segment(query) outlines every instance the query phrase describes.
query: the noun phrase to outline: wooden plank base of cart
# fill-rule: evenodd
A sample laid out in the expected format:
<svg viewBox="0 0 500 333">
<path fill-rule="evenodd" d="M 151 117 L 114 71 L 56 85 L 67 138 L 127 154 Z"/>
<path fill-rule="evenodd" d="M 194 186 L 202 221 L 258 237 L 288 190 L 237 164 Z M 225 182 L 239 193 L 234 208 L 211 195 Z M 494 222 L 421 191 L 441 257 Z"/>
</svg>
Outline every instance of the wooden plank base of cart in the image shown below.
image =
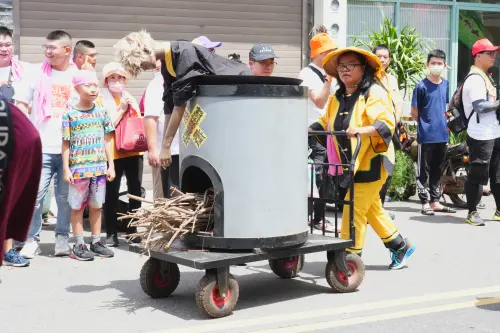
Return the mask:
<svg viewBox="0 0 500 333">
<path fill-rule="evenodd" d="M 202 313 L 209 317 L 216 318 L 230 315 L 235 307 L 239 297 L 239 285 L 229 271 L 230 265 L 239 265 L 268 259 L 271 270 L 278 276 L 286 279 L 296 277 L 304 266 L 304 254 L 319 252 L 327 252 L 327 263 L 325 269 L 325 276 L 328 283 L 335 291 L 343 293 L 354 291 L 360 286 L 365 274 L 365 267 L 360 257 L 354 254 L 345 252 L 346 248 L 352 245 L 352 241 L 331 237 L 310 234 L 306 243 L 299 247 L 275 250 L 270 251 L 266 250 L 256 249 L 252 252 L 225 252 L 188 249 L 183 247 L 182 242 L 176 242 L 167 254 L 160 250 L 150 250 L 150 257 L 145 263 L 141 270 L 140 277 L 140 283 L 144 292 L 153 298 L 162 298 L 167 297 L 174 292 L 180 282 L 180 273 L 178 265 L 182 265 L 197 269 L 206 271 L 205 275 L 198 284 L 195 294 L 197 304 Z M 133 252 L 143 253 L 144 249 L 141 245 L 133 244 L 128 249 Z"/>
</svg>

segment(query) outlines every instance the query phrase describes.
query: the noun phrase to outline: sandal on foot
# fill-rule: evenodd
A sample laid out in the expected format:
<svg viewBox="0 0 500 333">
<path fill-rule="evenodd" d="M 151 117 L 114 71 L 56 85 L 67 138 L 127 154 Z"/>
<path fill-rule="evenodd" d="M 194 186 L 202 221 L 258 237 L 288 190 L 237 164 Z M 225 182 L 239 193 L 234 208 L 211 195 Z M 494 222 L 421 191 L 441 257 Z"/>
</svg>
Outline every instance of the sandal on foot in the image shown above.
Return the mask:
<svg viewBox="0 0 500 333">
<path fill-rule="evenodd" d="M 422 215 L 426 215 L 431 216 L 435 215 L 434 210 L 431 208 L 422 208 L 421 213 Z"/>
<path fill-rule="evenodd" d="M 456 210 L 453 209 L 449 207 L 445 206 L 444 205 L 441 209 L 437 209 L 433 210 L 434 212 L 447 213 L 456 213 Z"/>
</svg>

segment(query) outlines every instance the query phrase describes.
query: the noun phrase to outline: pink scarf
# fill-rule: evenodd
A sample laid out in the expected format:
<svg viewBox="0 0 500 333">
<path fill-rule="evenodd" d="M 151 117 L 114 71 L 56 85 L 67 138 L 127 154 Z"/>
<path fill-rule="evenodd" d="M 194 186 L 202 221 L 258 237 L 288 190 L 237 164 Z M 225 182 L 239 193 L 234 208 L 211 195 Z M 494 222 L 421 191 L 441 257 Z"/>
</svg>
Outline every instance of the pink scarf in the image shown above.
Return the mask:
<svg viewBox="0 0 500 333">
<path fill-rule="evenodd" d="M 336 148 L 336 144 L 334 141 L 333 135 L 328 135 L 327 138 L 327 151 L 328 163 L 330 164 L 328 170 L 328 174 L 333 176 L 342 175 L 343 173 L 343 168 L 340 166 L 341 162 L 338 152 Z M 328 122 L 328 127 L 327 131 L 331 131 L 330 122 Z"/>
<path fill-rule="evenodd" d="M 52 93 L 52 85 L 50 79 L 52 71 L 52 67 L 46 59 L 41 66 L 42 75 L 39 81 L 36 89 L 38 93 L 37 98 L 38 103 L 37 112 L 38 112 L 37 117 L 39 123 L 46 119 L 51 117 L 51 113 L 52 99 L 51 101 Z M 76 66 L 71 58 L 69 64 L 70 68 Z"/>
<path fill-rule="evenodd" d="M 18 57 L 19 56 L 13 56 L 11 59 L 11 65 L 12 77 L 12 81 L 18 81 L 22 79 L 24 75 L 24 69 Z"/>
</svg>

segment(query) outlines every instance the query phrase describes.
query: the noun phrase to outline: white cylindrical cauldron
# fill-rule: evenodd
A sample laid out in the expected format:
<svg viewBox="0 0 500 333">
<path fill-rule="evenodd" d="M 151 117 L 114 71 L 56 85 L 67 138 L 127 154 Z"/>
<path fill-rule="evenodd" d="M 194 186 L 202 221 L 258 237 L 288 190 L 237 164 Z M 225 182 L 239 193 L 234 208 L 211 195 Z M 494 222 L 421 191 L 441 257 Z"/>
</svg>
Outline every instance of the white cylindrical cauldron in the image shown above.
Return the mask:
<svg viewBox="0 0 500 333">
<path fill-rule="evenodd" d="M 196 246 L 223 249 L 283 248 L 303 244 L 307 239 L 308 232 L 307 191 L 308 186 L 307 163 L 307 88 L 299 86 L 300 80 L 287 78 L 227 77 L 205 77 L 198 84 L 195 97 L 190 100 L 180 130 L 180 166 L 181 190 L 189 192 L 202 192 L 213 186 L 215 193 L 215 226 L 213 236 L 198 234 L 185 236 L 187 241 Z"/>
</svg>

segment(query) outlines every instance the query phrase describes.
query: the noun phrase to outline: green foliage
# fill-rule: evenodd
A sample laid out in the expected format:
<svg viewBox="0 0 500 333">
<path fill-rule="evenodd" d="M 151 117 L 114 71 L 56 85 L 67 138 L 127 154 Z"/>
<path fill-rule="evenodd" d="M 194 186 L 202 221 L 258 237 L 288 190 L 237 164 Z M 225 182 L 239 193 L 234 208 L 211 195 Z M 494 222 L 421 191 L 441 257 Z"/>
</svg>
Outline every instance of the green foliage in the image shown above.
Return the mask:
<svg viewBox="0 0 500 333">
<path fill-rule="evenodd" d="M 453 145 L 462 143 L 466 141 L 467 133 L 468 132 L 464 131 L 462 133 L 456 134 L 452 132 L 449 133 L 449 144 Z"/>
<path fill-rule="evenodd" d="M 396 153 L 396 161 L 394 169 L 393 176 L 390 186 L 388 190 L 387 195 L 391 197 L 395 201 L 404 201 L 414 194 L 416 189 L 416 172 L 415 165 L 409 154 L 408 154 L 399 150 Z"/>
<path fill-rule="evenodd" d="M 369 42 L 363 41 L 359 35 L 354 37 L 353 46 L 360 47 L 372 51 L 374 47 L 380 44 L 384 44 L 389 47 L 391 54 L 390 72 L 396 76 L 398 82 L 399 88 L 404 90 L 405 95 L 413 90 L 415 86 L 426 74 L 426 63 L 427 55 L 431 49 L 431 45 L 427 43 L 416 33 L 416 29 L 408 25 L 402 28 L 399 32 L 390 19 L 384 18 L 383 22 L 380 27 L 380 32 L 373 30 L 368 33 L 364 32 L 363 34 L 368 34 Z"/>
</svg>

